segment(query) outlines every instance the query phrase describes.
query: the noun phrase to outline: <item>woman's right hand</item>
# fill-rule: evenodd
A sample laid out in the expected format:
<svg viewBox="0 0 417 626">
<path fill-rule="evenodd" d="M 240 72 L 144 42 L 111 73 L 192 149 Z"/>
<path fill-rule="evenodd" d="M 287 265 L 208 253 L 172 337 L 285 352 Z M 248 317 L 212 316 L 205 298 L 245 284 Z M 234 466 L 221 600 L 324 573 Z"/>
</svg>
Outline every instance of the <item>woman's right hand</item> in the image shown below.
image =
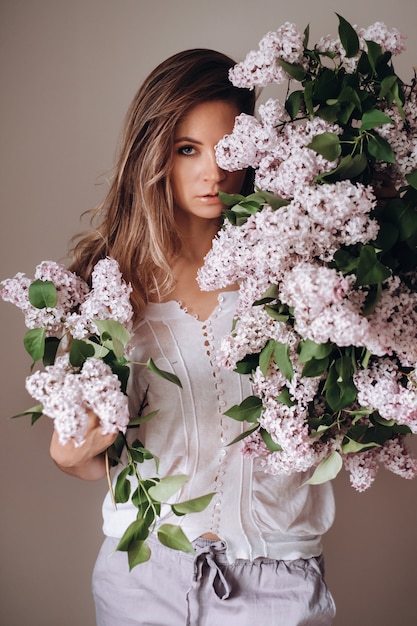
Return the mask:
<svg viewBox="0 0 417 626">
<path fill-rule="evenodd" d="M 78 447 L 71 441 L 64 445 L 60 444 L 57 432 L 54 430 L 50 446 L 50 455 L 57 466 L 66 473 L 85 480 L 96 480 L 102 478 L 106 472 L 105 457 L 104 452 L 115 440 L 118 434 L 103 434 L 101 425 L 96 414 L 90 410 L 88 420 L 88 428 L 84 443 Z"/>
</svg>

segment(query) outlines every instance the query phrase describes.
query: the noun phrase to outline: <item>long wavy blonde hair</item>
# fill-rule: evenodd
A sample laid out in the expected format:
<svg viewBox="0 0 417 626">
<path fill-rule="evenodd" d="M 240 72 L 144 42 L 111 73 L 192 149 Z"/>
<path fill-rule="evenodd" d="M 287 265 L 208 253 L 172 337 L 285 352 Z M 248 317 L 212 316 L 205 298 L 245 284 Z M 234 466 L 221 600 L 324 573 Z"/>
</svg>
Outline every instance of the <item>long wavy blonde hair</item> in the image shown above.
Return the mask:
<svg viewBox="0 0 417 626">
<path fill-rule="evenodd" d="M 132 300 L 136 318 L 140 318 L 148 301 L 166 296 L 173 289 L 172 261 L 181 250 L 181 241 L 175 221 L 173 200 L 170 179 L 175 127 L 185 113 L 198 104 L 210 100 L 226 100 L 234 103 L 240 112 L 252 114 L 255 106 L 255 95 L 253 91 L 235 88 L 228 79 L 228 70 L 236 62 L 221 53 L 206 49 L 191 49 L 172 56 L 158 66 L 146 79 L 136 94 L 128 111 L 123 132 L 119 157 L 108 193 L 102 204 L 92 212 L 91 224 L 97 224 L 95 228 L 74 238 L 72 269 L 89 282 L 93 266 L 99 260 L 109 255 L 117 260 L 125 280 L 133 285 Z"/>
</svg>

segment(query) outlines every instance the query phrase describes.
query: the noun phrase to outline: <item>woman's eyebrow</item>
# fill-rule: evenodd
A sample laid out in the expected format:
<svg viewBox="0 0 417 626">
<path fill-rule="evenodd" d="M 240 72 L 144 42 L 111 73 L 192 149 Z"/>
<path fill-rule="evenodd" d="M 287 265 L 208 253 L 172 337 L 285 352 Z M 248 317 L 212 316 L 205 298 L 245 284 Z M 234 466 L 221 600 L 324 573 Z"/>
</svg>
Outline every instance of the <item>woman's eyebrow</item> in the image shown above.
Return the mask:
<svg viewBox="0 0 417 626">
<path fill-rule="evenodd" d="M 202 145 L 202 142 L 195 139 L 191 137 L 186 136 L 182 136 L 182 137 L 175 138 L 174 143 L 184 142 L 188 142 L 200 145 Z"/>
</svg>

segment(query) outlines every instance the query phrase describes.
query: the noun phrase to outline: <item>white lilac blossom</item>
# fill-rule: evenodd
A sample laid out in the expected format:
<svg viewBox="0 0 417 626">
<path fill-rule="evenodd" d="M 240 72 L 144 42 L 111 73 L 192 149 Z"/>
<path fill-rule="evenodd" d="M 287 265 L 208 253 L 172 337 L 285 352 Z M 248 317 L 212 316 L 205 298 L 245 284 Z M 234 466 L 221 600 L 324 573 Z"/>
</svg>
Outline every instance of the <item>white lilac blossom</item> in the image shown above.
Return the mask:
<svg viewBox="0 0 417 626">
<path fill-rule="evenodd" d="M 205 265 L 199 273 L 199 281 L 202 288 L 209 289 L 228 286 L 239 280 L 241 284 L 238 312 L 242 311 L 245 306 L 250 306 L 266 289 L 269 282 L 279 285 L 291 269 L 302 261 L 317 257 L 329 262 L 342 244 L 366 243 L 376 237 L 379 228 L 377 222 L 370 217 L 370 212 L 375 204 L 375 198 L 370 189 L 361 185 L 353 185 L 346 180 L 333 185 L 312 186 L 300 189 L 290 204 L 275 212 L 268 207 L 252 216 L 241 227 L 236 228 L 229 224 L 218 234 L 205 260 Z"/>
<path fill-rule="evenodd" d="M 15 305 L 22 310 L 25 317 L 25 325 L 31 329 L 42 327 L 46 330 L 47 336 L 53 336 L 64 332 L 65 322 L 68 312 L 73 310 L 83 302 L 89 290 L 88 286 L 82 279 L 66 269 L 61 265 L 53 261 L 44 261 L 35 268 L 35 280 L 50 281 L 54 283 L 57 295 L 57 301 L 54 307 L 37 308 L 29 302 L 29 287 L 33 281 L 20 272 L 13 278 L 2 281 L 1 295 L 2 299 Z"/>
<path fill-rule="evenodd" d="M 133 310 L 130 301 L 131 286 L 124 281 L 117 262 L 109 257 L 96 263 L 92 273 L 91 287 L 81 278 L 61 265 L 52 261 L 44 261 L 36 267 L 34 281 L 21 273 L 2 282 L 1 297 L 22 310 L 29 335 L 26 346 L 34 361 L 46 358 L 44 371 L 38 370 L 26 379 L 26 389 L 42 406 L 42 412 L 52 418 L 61 444 L 73 441 L 76 446 L 83 444 L 87 430 L 89 410 L 97 415 L 104 434 L 125 431 L 129 420 L 127 397 L 122 389 L 121 379 L 112 370 L 111 365 L 115 363 L 117 371 L 126 366 L 129 349 L 128 341 L 132 324 Z M 119 331 L 115 343 L 110 335 L 103 346 L 97 324 L 107 322 L 114 324 L 104 328 L 118 328 L 115 324 L 123 325 L 123 332 Z M 47 285 L 52 288 L 48 293 L 54 295 L 55 306 L 48 306 L 48 299 L 34 300 L 29 290 L 33 284 L 42 294 Z M 51 340 L 56 349 L 54 354 L 47 353 L 47 340 Z M 108 357 L 106 364 L 100 357 Z"/>
<path fill-rule="evenodd" d="M 276 31 L 267 33 L 259 43 L 259 49 L 248 53 L 245 60 L 235 66 L 230 70 L 229 75 L 231 82 L 238 87 L 251 89 L 255 86 L 265 86 L 271 83 L 280 84 L 288 79 L 288 75 L 279 63 L 278 59 L 291 63 L 303 63 L 303 33 L 298 30 L 295 24 L 287 22 Z"/>
<path fill-rule="evenodd" d="M 400 437 L 393 439 L 389 439 L 383 446 L 374 448 L 367 450 L 359 455 L 349 454 L 344 459 L 345 468 L 348 470 L 351 484 L 357 491 L 362 492 L 369 488 L 375 479 L 379 468 L 381 466 L 405 479 L 413 479 L 417 474 L 417 461 L 412 455 L 405 444 L 404 437 Z"/>
<path fill-rule="evenodd" d="M 83 339 L 90 334 L 98 333 L 94 320 L 113 320 L 122 324 L 129 330 L 131 329 L 133 314 L 133 310 L 130 300 L 131 286 L 124 281 L 117 263 L 114 259 L 106 258 L 99 261 L 95 266 L 92 273 L 92 287 L 77 311 L 69 315 L 66 320 L 66 326 L 73 337 Z"/>
<path fill-rule="evenodd" d="M 408 479 L 417 475 L 417 464 L 404 444 L 406 436 L 417 432 L 417 291 L 415 243 L 417 228 L 417 79 L 408 86 L 395 75 L 390 59 L 404 50 L 404 36 L 379 21 L 367 28 L 352 27 L 339 16 L 339 37 L 325 36 L 312 48 L 294 25 L 288 23 L 263 38 L 259 46 L 229 72 L 235 86 L 250 88 L 289 81 L 285 104 L 272 98 L 260 105 L 256 116 L 238 115 L 233 131 L 216 145 L 216 159 L 222 168 L 232 171 L 247 167 L 254 168 L 256 192 L 226 211 L 227 220 L 215 240 L 197 277 L 202 289 L 219 289 L 238 282 L 239 296 L 232 330 L 222 339 L 217 359 L 222 367 L 251 373 L 255 412 L 241 450 L 271 473 L 309 472 L 331 458 L 350 472 L 352 485 L 361 492 L 372 484 L 380 465 Z M 383 198 L 385 181 L 397 197 L 391 202 Z"/>
<path fill-rule="evenodd" d="M 392 123 L 385 124 L 377 129 L 379 135 L 389 142 L 395 155 L 395 162 L 390 166 L 389 171 L 391 177 L 397 188 L 407 183 L 405 177 L 417 168 L 417 94 L 415 90 L 406 89 L 406 100 L 404 104 L 404 120 L 397 108 L 390 107 L 385 110 L 386 115 L 392 120 Z M 387 165 L 382 163 L 380 167 L 382 171 L 387 171 Z"/>
<path fill-rule="evenodd" d="M 358 391 L 357 398 L 361 405 L 370 409 L 378 411 L 382 418 L 388 421 L 393 420 L 398 424 L 408 426 L 413 433 L 417 433 L 417 397 L 415 385 L 409 381 L 406 387 L 401 384 L 402 373 L 394 361 L 385 358 L 381 358 L 366 369 L 359 370 L 354 376 L 355 385 Z"/>
<path fill-rule="evenodd" d="M 377 22 L 366 28 L 360 28 L 354 27 L 357 33 L 359 40 L 359 52 L 352 57 L 348 57 L 341 41 L 339 37 L 333 37 L 329 35 L 320 38 L 317 44 L 317 49 L 323 52 L 330 53 L 340 58 L 341 64 L 348 73 L 354 73 L 357 68 L 358 62 L 360 58 L 360 52 L 368 50 L 367 41 L 371 41 L 380 45 L 383 52 L 389 52 L 394 55 L 398 55 L 405 50 L 404 40 L 405 36 L 400 33 L 396 28 L 390 29 L 382 22 Z"/>
<path fill-rule="evenodd" d="M 98 359 L 88 359 L 80 372 L 69 364 L 68 355 L 57 358 L 54 364 L 46 367 L 44 371 L 37 371 L 26 379 L 26 389 L 32 397 L 43 405 L 43 413 L 54 420 L 54 427 L 58 434 L 60 443 L 64 445 L 70 441 L 78 446 L 83 445 L 87 431 L 89 411 L 93 411 L 98 417 L 104 434 L 125 431 L 129 421 L 129 415 L 126 395 L 122 393 L 119 379 L 104 362 Z"/>
<path fill-rule="evenodd" d="M 232 133 L 222 138 L 216 147 L 216 158 L 221 168 L 232 171 L 251 166 L 256 170 L 255 185 L 285 198 L 291 198 L 297 189 L 302 189 L 319 175 L 334 169 L 335 162 L 329 161 L 307 146 L 316 136 L 326 132 L 340 135 L 342 128 L 318 118 L 308 121 L 304 126 L 288 123 L 288 116 L 285 125 L 275 125 L 275 117 L 286 119 L 280 107 L 269 100 L 261 111 L 261 121 L 244 113 L 237 117 Z"/>
<path fill-rule="evenodd" d="M 54 261 L 44 261 L 35 268 L 35 280 L 51 281 L 56 288 L 57 300 L 55 307 L 36 308 L 29 301 L 29 287 L 33 281 L 20 272 L 13 278 L 2 281 L 1 298 L 19 307 L 25 315 L 25 323 L 28 328 L 44 328 L 48 336 L 63 335 L 67 330 L 74 338 L 81 339 L 98 332 L 93 319 L 107 320 L 111 319 L 119 322 L 130 329 L 133 312 L 130 300 L 131 286 L 124 282 L 117 262 L 109 257 L 97 262 L 92 274 L 92 288 L 90 289 L 86 282 L 74 273 Z"/>
</svg>

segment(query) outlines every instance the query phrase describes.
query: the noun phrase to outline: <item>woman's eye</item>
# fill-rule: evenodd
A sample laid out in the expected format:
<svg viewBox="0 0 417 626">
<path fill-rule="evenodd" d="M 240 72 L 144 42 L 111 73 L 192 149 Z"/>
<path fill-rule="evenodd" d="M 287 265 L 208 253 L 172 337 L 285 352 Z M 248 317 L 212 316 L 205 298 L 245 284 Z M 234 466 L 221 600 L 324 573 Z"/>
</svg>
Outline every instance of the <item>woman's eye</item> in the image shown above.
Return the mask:
<svg viewBox="0 0 417 626">
<path fill-rule="evenodd" d="M 179 148 L 178 153 L 182 155 L 189 156 L 193 155 L 195 153 L 195 149 L 193 146 L 189 146 L 187 145 Z"/>
</svg>

